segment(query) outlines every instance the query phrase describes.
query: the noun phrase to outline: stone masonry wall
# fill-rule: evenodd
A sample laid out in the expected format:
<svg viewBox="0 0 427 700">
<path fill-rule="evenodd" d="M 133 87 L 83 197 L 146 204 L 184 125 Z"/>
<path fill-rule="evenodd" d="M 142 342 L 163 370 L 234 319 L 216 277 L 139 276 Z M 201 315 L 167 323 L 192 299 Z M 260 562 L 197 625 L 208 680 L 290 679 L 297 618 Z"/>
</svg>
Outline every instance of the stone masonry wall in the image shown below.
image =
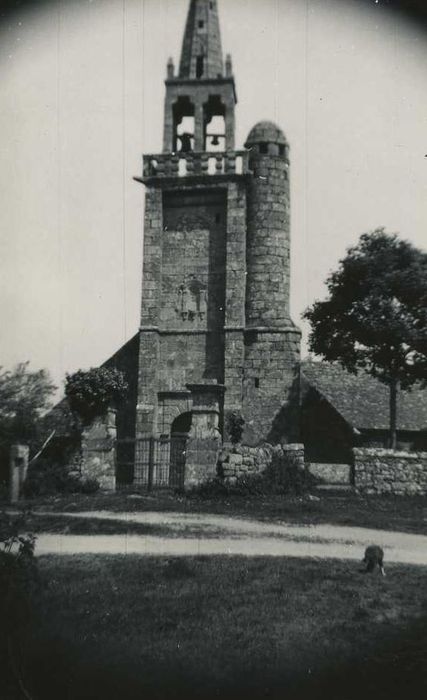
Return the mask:
<svg viewBox="0 0 427 700">
<path fill-rule="evenodd" d="M 398 452 L 384 449 L 366 448 L 354 448 L 354 476 L 356 489 L 361 493 L 372 494 L 417 495 L 427 494 L 427 452 Z"/>
<path fill-rule="evenodd" d="M 157 409 L 159 337 L 158 332 L 160 316 L 161 274 L 162 253 L 161 238 L 163 226 L 162 207 L 162 190 L 154 188 L 147 188 L 145 197 L 144 242 L 141 317 L 140 340 L 138 370 L 138 390 L 136 416 L 136 436 L 152 434 Z"/>
<path fill-rule="evenodd" d="M 290 240 L 289 162 L 287 156 L 260 155 L 252 152 L 248 163 L 253 172 L 253 176 L 249 183 L 248 197 L 247 280 L 246 317 L 247 326 L 258 327 L 283 327 L 289 324 Z"/>
<path fill-rule="evenodd" d="M 137 435 L 149 435 L 158 432 L 158 392 L 185 390 L 186 382 L 194 382 L 206 377 L 222 381 L 224 373 L 223 329 L 225 309 L 225 275 L 227 210 L 226 205 L 227 188 L 203 188 L 200 192 L 196 186 L 188 189 L 181 188 L 164 193 L 159 189 L 147 188 L 146 200 L 139 379 Z"/>
<path fill-rule="evenodd" d="M 116 430 L 116 418 L 115 411 L 110 411 L 106 416 L 97 418 L 93 422 L 88 428 L 83 431 L 81 442 L 81 476 L 85 479 L 96 479 L 99 483 L 100 489 L 104 491 L 114 491 L 116 486 L 115 450 Z"/>
<path fill-rule="evenodd" d="M 291 465 L 299 470 L 304 471 L 304 445 L 299 444 L 277 445 L 272 446 L 269 442 L 255 447 L 240 445 L 233 447 L 229 445 L 224 445 L 220 453 L 218 461 L 218 469 L 221 476 L 229 483 L 236 482 L 237 479 L 248 475 L 255 475 L 263 473 L 272 467 L 273 462 L 276 457 L 276 465 L 279 465 L 279 470 L 284 471 Z"/>
<path fill-rule="evenodd" d="M 244 181 L 230 183 L 228 189 L 227 216 L 226 299 L 224 339 L 224 382 L 226 389 L 224 400 L 224 411 L 242 410 L 242 386 L 244 363 L 244 336 L 245 314 L 246 278 L 246 185 Z"/>
<path fill-rule="evenodd" d="M 299 366 L 300 352 L 300 331 L 294 326 L 282 332 L 251 331 L 245 333 L 245 349 L 242 414 L 246 422 L 244 436 L 244 442 L 255 445 L 264 439 L 274 443 L 282 441 L 294 442 L 299 438 L 298 429 Z"/>
<path fill-rule="evenodd" d="M 301 333 L 291 320 L 289 310 L 290 252 L 290 221 L 289 156 L 287 147 L 281 150 L 279 143 L 261 143 L 251 148 L 249 166 L 253 173 L 248 184 L 248 200 L 246 318 L 243 393 L 243 416 L 246 422 L 244 436 L 244 441 L 255 446 L 263 439 L 275 444 L 282 441 L 293 442 L 299 439 L 299 369 Z M 270 138 L 266 131 L 265 139 Z"/>
<path fill-rule="evenodd" d="M 161 289 L 160 312 L 161 326 L 187 330 L 206 330 L 209 326 L 212 330 L 223 325 L 224 311 L 226 214 L 224 190 L 200 193 L 196 191 L 171 193 L 164 194 L 164 211 L 163 215 Z"/>
<path fill-rule="evenodd" d="M 144 265 L 140 343 L 137 436 L 168 432 L 168 417 L 163 408 L 162 395 L 176 393 L 172 403 L 179 404 L 187 383 L 212 380 L 227 384 L 226 401 L 227 407 L 241 410 L 244 355 L 244 313 L 246 278 L 245 242 L 246 238 L 246 186 L 243 177 L 216 184 L 212 187 L 207 176 L 202 183 L 188 187 L 171 187 L 164 193 L 154 188 L 147 188 L 144 251 Z"/>
</svg>

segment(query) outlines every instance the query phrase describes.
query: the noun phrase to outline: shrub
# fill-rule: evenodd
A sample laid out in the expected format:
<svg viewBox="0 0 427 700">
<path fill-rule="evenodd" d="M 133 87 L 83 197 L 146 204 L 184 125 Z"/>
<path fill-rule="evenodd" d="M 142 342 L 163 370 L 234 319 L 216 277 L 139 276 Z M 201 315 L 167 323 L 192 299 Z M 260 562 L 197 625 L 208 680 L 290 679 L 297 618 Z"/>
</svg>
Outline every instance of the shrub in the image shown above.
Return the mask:
<svg viewBox="0 0 427 700">
<path fill-rule="evenodd" d="M 80 480 L 79 487 L 79 492 L 83 494 L 88 495 L 94 494 L 98 492 L 100 488 L 100 482 L 95 478 L 85 478 Z"/>
<path fill-rule="evenodd" d="M 91 369 L 87 371 L 80 370 L 71 375 L 67 373 L 65 392 L 71 409 L 80 419 L 85 426 L 91 423 L 96 417 L 105 415 L 108 409 L 117 407 L 125 398 L 128 388 L 123 372 L 113 368 L 100 367 Z"/>
<path fill-rule="evenodd" d="M 38 582 L 38 575 L 36 561 L 34 557 L 35 537 L 31 534 L 22 534 L 25 529 L 25 513 L 16 518 L 5 513 L 0 513 L 0 657 L 8 659 L 8 666 L 4 669 L 6 673 L 1 675 L 2 690 L 6 692 L 5 697 L 12 697 L 12 693 L 19 687 L 19 697 L 23 696 L 30 697 L 25 688 L 22 675 L 21 642 L 22 636 L 31 621 L 33 598 L 37 590 Z"/>
<path fill-rule="evenodd" d="M 306 473 L 299 461 L 291 452 L 284 455 L 273 453 L 271 465 L 266 470 L 265 475 L 271 482 L 276 484 L 276 489 L 286 494 L 290 493 L 298 495 L 304 492 L 308 486 Z"/>
<path fill-rule="evenodd" d="M 230 438 L 231 443 L 234 445 L 238 444 L 242 438 L 245 422 L 245 421 L 241 414 L 237 411 L 233 411 L 228 414 L 226 420 L 226 429 Z"/>
<path fill-rule="evenodd" d="M 25 524 L 25 514 L 15 517 L 3 512 L 0 515 L 0 612 L 1 628 L 8 631 L 15 629 L 25 617 L 27 610 L 28 597 L 36 579 L 36 561 L 34 557 L 35 537 L 31 534 L 22 534 Z"/>
<path fill-rule="evenodd" d="M 28 499 L 57 494 L 82 493 L 87 495 L 96 493 L 100 489 L 100 484 L 96 478 L 89 478 L 81 477 L 78 472 L 70 472 L 64 465 L 57 463 L 52 463 L 47 460 L 40 459 L 29 471 L 23 487 L 23 494 Z"/>
<path fill-rule="evenodd" d="M 218 477 L 204 483 L 194 488 L 189 495 L 206 499 L 211 499 L 229 497 L 243 497 L 267 495 L 276 495 L 284 493 L 283 487 L 275 483 L 264 473 L 260 474 L 249 474 L 226 480 Z"/>
<path fill-rule="evenodd" d="M 39 459 L 29 470 L 23 488 L 23 493 L 26 498 L 31 498 L 59 493 L 69 493 L 76 490 L 78 482 L 78 477 L 68 473 L 65 467 L 59 463 L 43 459 Z"/>
<path fill-rule="evenodd" d="M 263 471 L 256 473 L 244 473 L 234 477 L 224 478 L 223 463 L 218 464 L 218 477 L 198 486 L 192 491 L 193 495 L 203 498 L 222 498 L 232 496 L 240 496 L 285 495 L 292 494 L 299 495 L 303 493 L 309 485 L 307 481 L 305 469 L 301 467 L 300 460 L 291 453 L 282 453 L 273 450 L 270 463 Z"/>
</svg>

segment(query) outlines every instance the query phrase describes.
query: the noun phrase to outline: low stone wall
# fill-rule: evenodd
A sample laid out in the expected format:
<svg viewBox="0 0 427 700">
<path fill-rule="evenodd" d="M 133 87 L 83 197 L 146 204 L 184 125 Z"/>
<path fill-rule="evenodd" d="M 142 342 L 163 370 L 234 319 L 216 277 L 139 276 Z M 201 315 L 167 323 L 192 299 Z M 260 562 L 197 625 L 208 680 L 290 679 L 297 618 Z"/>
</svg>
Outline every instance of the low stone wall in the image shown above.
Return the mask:
<svg viewBox="0 0 427 700">
<path fill-rule="evenodd" d="M 304 445 L 298 444 L 272 445 L 268 443 L 255 447 L 240 445 L 234 446 L 224 445 L 220 452 L 218 462 L 218 473 L 228 483 L 236 482 L 238 478 L 249 475 L 261 474 L 274 466 L 280 470 L 288 469 L 290 465 L 297 469 L 304 470 Z"/>
<path fill-rule="evenodd" d="M 427 494 L 427 452 L 399 452 L 385 449 L 367 448 L 354 448 L 354 476 L 356 489 L 361 493 L 372 494 L 419 495 Z"/>
</svg>

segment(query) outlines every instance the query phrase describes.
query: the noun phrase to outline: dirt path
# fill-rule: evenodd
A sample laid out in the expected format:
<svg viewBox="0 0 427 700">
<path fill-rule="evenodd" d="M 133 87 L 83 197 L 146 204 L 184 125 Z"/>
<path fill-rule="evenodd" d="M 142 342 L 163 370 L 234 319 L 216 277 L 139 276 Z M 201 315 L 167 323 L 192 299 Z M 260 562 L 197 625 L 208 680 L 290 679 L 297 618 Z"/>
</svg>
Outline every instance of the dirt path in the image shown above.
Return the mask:
<svg viewBox="0 0 427 700">
<path fill-rule="evenodd" d="M 427 565 L 427 536 L 346 526 L 322 525 L 305 526 L 282 523 L 264 523 L 249 519 L 224 517 L 220 515 L 147 512 L 141 513 L 115 513 L 100 511 L 83 513 L 37 513 L 44 516 L 52 515 L 70 518 L 89 518 L 161 526 L 170 531 L 172 536 L 131 535 L 127 534 L 109 535 L 91 535 L 41 534 L 37 536 L 36 554 L 128 554 L 178 556 L 217 555 L 316 557 L 360 560 L 367 545 L 373 543 L 379 544 L 384 548 L 386 561 Z M 185 530 L 197 527 L 200 536 L 185 536 Z"/>
</svg>

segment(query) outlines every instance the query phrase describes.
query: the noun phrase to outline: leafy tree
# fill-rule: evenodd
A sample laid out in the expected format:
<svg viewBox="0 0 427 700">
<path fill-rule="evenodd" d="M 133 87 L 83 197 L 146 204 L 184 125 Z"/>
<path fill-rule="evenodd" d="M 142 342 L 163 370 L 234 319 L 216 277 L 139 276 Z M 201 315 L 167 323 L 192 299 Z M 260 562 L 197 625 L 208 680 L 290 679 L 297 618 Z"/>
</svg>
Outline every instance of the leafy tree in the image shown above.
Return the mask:
<svg viewBox="0 0 427 700">
<path fill-rule="evenodd" d="M 353 373 L 362 368 L 388 386 L 390 390 L 390 447 L 396 449 L 397 397 L 399 388 L 409 388 L 427 375 L 427 254 L 393 234 L 388 234 L 382 228 L 361 236 L 357 245 L 349 249 L 345 258 L 340 261 L 338 270 L 330 275 L 326 282 L 329 293 L 327 300 L 315 302 L 303 315 L 311 324 L 309 343 L 311 351 L 329 361 L 338 361 L 344 368 Z"/>
<path fill-rule="evenodd" d="M 109 408 L 117 406 L 126 396 L 128 389 L 128 385 L 122 372 L 114 368 L 100 367 L 86 371 L 80 370 L 71 375 L 67 373 L 65 392 L 71 409 L 81 420 L 85 425 L 89 424 L 95 417 L 104 415 Z"/>
<path fill-rule="evenodd" d="M 0 464 L 3 477 L 7 474 L 8 467 L 9 449 L 12 443 L 18 441 L 25 441 L 33 448 L 37 447 L 38 441 L 38 433 L 37 428 L 40 417 L 51 405 L 51 399 L 56 389 L 51 380 L 46 370 L 30 371 L 28 362 L 17 364 L 13 370 L 9 371 L 0 368 Z"/>
</svg>

